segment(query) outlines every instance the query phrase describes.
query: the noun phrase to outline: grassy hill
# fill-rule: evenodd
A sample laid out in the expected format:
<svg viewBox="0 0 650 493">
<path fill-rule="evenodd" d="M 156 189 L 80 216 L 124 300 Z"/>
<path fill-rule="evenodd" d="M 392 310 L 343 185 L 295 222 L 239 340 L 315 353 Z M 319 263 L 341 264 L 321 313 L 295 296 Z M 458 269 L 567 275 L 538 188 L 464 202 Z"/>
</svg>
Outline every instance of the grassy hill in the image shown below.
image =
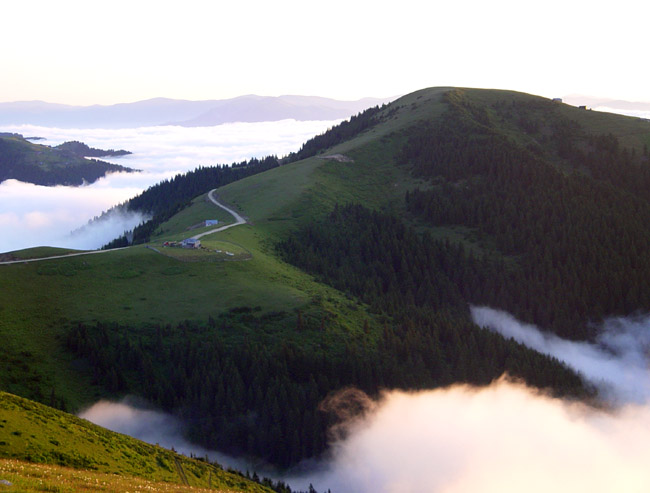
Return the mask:
<svg viewBox="0 0 650 493">
<path fill-rule="evenodd" d="M 249 219 L 249 223 L 201 239 L 209 248 L 197 254 L 165 249 L 162 242 L 181 240 L 206 229 L 186 230 L 206 219 L 232 220 L 200 194 L 185 209 L 156 224 L 146 244 L 98 255 L 0 266 L 0 366 L 1 389 L 73 410 L 100 397 L 135 393 L 188 419 L 192 439 L 235 453 L 253 454 L 283 467 L 323 453 L 327 444 L 326 431 L 333 418 L 318 410 L 318 403 L 329 393 L 353 384 L 372 394 L 383 388 L 426 388 L 461 381 L 484 385 L 506 371 L 560 394 L 592 395 L 580 378 L 557 362 L 472 325 L 467 304 L 482 303 L 510 310 L 519 317 L 575 339 L 591 338 L 592 322 L 606 316 L 650 308 L 650 266 L 641 253 L 650 249 L 650 167 L 648 161 L 650 124 L 639 119 L 594 112 L 511 91 L 435 88 L 415 92 L 312 141 L 283 164 L 219 187 L 218 196 Z M 217 252 L 229 249 L 237 254 L 233 260 Z"/>
<path fill-rule="evenodd" d="M 538 129 L 538 136 L 521 128 L 524 118 L 551 125 L 558 121 L 570 121 L 586 135 L 611 134 L 620 140 L 621 146 L 633 149 L 641 156 L 650 145 L 650 123 L 637 118 L 580 109 L 531 95 L 510 91 L 433 88 L 418 91 L 399 99 L 382 110 L 378 116 L 379 123 L 365 132 L 335 146 L 321 151 L 319 156 L 290 164 L 261 175 L 227 185 L 220 190 L 220 194 L 225 200 L 238 206 L 259 225 L 259 221 L 269 222 L 284 221 L 294 227 L 295 220 L 303 217 L 308 221 L 339 203 L 359 202 L 371 208 L 385 210 L 399 214 L 405 212 L 404 197 L 406 190 L 427 186 L 428 180 L 413 175 L 408 166 L 402 166 L 400 151 L 413 129 L 426 122 L 438 122 L 449 108 L 449 93 L 467 105 L 474 105 L 483 109 L 496 131 L 524 146 L 533 143 L 542 146 L 547 145 L 543 133 L 549 129 Z M 322 157 L 337 154 L 348 156 L 354 162 L 342 162 Z M 508 115 L 498 114 L 494 107 L 507 104 L 513 108 Z"/>
<path fill-rule="evenodd" d="M 17 134 L 5 134 L 0 136 L 0 182 L 10 179 L 14 179 L 39 185 L 51 186 L 58 185 L 69 185 L 76 186 L 85 183 L 91 183 L 111 172 L 132 172 L 130 168 L 97 160 L 90 160 L 79 154 L 80 149 L 76 146 L 64 145 L 55 148 L 30 142 Z M 100 154 L 100 150 L 87 148 Z M 85 146 L 80 143 L 75 143 L 81 146 Z"/>
<path fill-rule="evenodd" d="M 54 390 L 73 409 L 102 395 L 90 383 L 83 366 L 62 347 L 62 339 L 68 327 L 78 323 L 108 322 L 132 325 L 176 324 L 187 320 L 203 324 L 210 318 L 240 306 L 260 307 L 262 311 L 284 312 L 289 325 L 293 326 L 297 308 L 318 312 L 334 306 L 338 316 L 335 331 L 357 331 L 364 318 L 364 311 L 348 308 L 350 301 L 334 290 L 315 282 L 308 275 L 280 261 L 268 252 L 251 226 L 243 226 L 218 234 L 221 241 L 245 246 L 252 256 L 249 261 L 235 262 L 221 261 L 216 253 L 214 259 L 201 262 L 186 262 L 160 254 L 143 246 L 103 254 L 34 263 L 1 266 L 0 280 L 2 316 L 0 326 L 6 342 L 2 349 L 3 388 L 41 401 Z M 79 385 L 66 385 L 71 381 L 78 381 Z"/>
<path fill-rule="evenodd" d="M 128 484 L 130 489 L 138 483 L 166 491 L 189 491 L 185 486 L 226 491 L 267 492 L 271 490 L 205 461 L 189 458 L 158 446 L 151 445 L 121 434 L 110 431 L 71 415 L 5 392 L 0 392 L 0 459 L 0 479 L 8 480 L 22 491 L 52 491 L 44 488 L 56 488 L 55 491 L 79 491 L 93 483 L 97 484 L 101 481 L 103 491 L 119 491 Z M 26 461 L 43 465 L 36 467 L 17 461 Z"/>
</svg>

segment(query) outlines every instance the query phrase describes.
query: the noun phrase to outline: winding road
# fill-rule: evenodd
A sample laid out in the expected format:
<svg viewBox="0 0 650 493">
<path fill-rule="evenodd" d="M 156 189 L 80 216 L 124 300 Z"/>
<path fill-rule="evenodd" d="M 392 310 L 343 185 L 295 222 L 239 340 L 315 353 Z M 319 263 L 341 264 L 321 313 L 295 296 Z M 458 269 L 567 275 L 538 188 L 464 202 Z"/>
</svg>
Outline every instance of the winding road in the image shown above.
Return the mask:
<svg viewBox="0 0 650 493">
<path fill-rule="evenodd" d="M 231 224 L 226 225 L 215 229 L 204 232 L 192 237 L 194 239 L 198 239 L 205 236 L 218 232 L 223 231 L 232 227 L 247 223 L 246 220 L 235 211 L 231 209 L 217 201 L 214 195 L 216 189 L 212 189 L 208 194 L 209 200 L 217 206 L 223 209 L 229 213 L 235 218 L 236 222 Z"/>
<path fill-rule="evenodd" d="M 225 230 L 242 224 L 246 224 L 246 220 L 234 210 L 218 202 L 214 194 L 216 190 L 215 188 L 208 193 L 209 200 L 217 206 L 225 210 L 235 218 L 235 223 L 230 224 L 198 234 L 192 238 L 198 239 L 204 236 Z M 80 256 L 98 254 L 131 248 L 130 246 L 105 250 L 95 250 L 40 258 L 11 260 L 0 262 L 0 265 L 4 265 L 26 263 L 36 262 L 54 259 L 59 259 Z"/>
</svg>

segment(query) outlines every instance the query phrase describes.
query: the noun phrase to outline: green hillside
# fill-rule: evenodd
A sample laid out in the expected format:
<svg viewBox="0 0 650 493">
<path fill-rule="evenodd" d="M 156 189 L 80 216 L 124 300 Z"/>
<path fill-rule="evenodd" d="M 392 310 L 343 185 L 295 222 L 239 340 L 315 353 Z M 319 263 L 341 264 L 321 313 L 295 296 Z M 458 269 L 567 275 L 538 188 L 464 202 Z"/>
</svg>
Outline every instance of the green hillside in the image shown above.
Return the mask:
<svg viewBox="0 0 650 493">
<path fill-rule="evenodd" d="M 19 459 L 41 464 L 56 465 L 86 470 L 86 474 L 108 473 L 113 475 L 138 477 L 152 481 L 228 491 L 267 492 L 271 490 L 202 460 L 192 459 L 163 448 L 145 443 L 127 436 L 110 431 L 71 415 L 4 392 L 0 392 L 0 458 Z M 21 485 L 20 480 L 29 476 L 16 472 L 16 477 L 11 477 L 11 482 L 28 490 L 27 485 Z M 119 483 L 119 478 L 103 475 L 103 484 Z M 4 466 L 0 464 L 0 477 L 7 479 Z M 63 481 L 59 480 L 57 487 L 62 486 Z"/>
<path fill-rule="evenodd" d="M 80 147 L 72 145 L 65 145 L 54 147 L 33 143 L 16 134 L 1 134 L 0 139 L 0 182 L 10 179 L 47 186 L 62 185 L 68 185 L 75 186 L 93 182 L 111 172 L 133 172 L 130 168 L 101 161 L 94 159 L 90 160 L 79 154 Z M 116 151 L 111 151 L 104 154 L 100 150 L 87 148 L 92 151 L 88 156 L 97 154 L 108 155 Z M 78 146 L 87 146 L 77 142 Z M 119 151 L 121 156 L 125 151 Z"/>
<path fill-rule="evenodd" d="M 372 109 L 306 143 L 301 150 L 283 160 L 243 163 L 235 171 L 201 169 L 143 194 L 130 206 L 153 212 L 155 219 L 140 231 L 143 244 L 96 255 L 0 266 L 0 331 L 6 343 L 0 346 L 1 389 L 73 410 L 102 396 L 138 395 L 187 419 L 190 437 L 208 447 L 255 456 L 284 468 L 324 453 L 333 416 L 319 410 L 319 403 L 330 393 L 351 385 L 374 395 L 384 388 L 430 388 L 455 382 L 486 384 L 506 372 L 561 395 L 593 398 L 594 391 L 560 363 L 472 324 L 468 304 L 490 304 L 571 339 L 589 339 L 602 317 L 650 309 L 650 261 L 644 253 L 650 248 L 650 124 L 640 119 L 583 110 L 535 96 L 508 91 L 432 88 L 408 95 L 384 107 Z M 233 220 L 201 195 L 191 200 L 183 192 L 186 181 L 189 189 L 206 191 L 218 185 L 217 196 L 245 216 L 250 223 L 201 238 L 206 249 L 191 253 L 162 246 L 207 230 L 186 230 L 206 219 Z M 173 209 L 165 210 L 165 188 L 174 192 Z"/>
</svg>

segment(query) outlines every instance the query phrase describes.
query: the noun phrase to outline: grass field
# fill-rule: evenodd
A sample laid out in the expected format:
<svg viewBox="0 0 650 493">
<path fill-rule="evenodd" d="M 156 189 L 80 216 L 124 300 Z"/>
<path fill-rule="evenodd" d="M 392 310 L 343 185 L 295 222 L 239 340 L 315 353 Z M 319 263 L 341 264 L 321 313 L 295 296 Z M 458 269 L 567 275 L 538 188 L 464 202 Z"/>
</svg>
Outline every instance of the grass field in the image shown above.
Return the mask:
<svg viewBox="0 0 650 493">
<path fill-rule="evenodd" d="M 185 261 L 165 256 L 143 246 L 95 255 L 22 264 L 0 266 L 0 332 L 4 337 L 0 349 L 0 372 L 5 390 L 42 401 L 47 400 L 52 390 L 73 409 L 97 399 L 103 394 L 93 385 L 86 369 L 63 348 L 62 337 L 70 325 L 76 323 L 114 322 L 135 327 L 154 324 L 176 324 L 187 320 L 205 324 L 209 318 L 240 306 L 258 307 L 263 312 L 287 312 L 293 318 L 296 310 L 337 313 L 333 333 L 344 335 L 361 327 L 365 319 L 372 317 L 363 306 L 358 307 L 340 293 L 317 282 L 310 276 L 276 258 L 265 234 L 255 226 L 245 225 L 202 238 L 205 245 L 223 252 L 202 252 L 212 260 Z M 193 250 L 172 249 L 181 255 L 196 255 Z"/>
<path fill-rule="evenodd" d="M 53 247 L 35 247 L 22 250 L 10 252 L 7 252 L 7 256 L 22 260 L 26 260 L 31 259 L 65 255 L 71 253 L 76 253 L 79 251 L 70 249 Z"/>
<path fill-rule="evenodd" d="M 0 457 L 7 459 L 0 462 L 0 478 L 15 484 L 9 491 L 79 491 L 92 486 L 101 491 L 138 491 L 134 486 L 140 484 L 143 490 L 164 491 L 188 491 L 180 486 L 186 482 L 191 486 L 205 488 L 211 487 L 223 491 L 238 491 L 265 492 L 269 490 L 238 475 L 226 471 L 208 462 L 189 458 L 158 446 L 148 444 L 124 435 L 110 431 L 79 418 L 4 392 L 0 392 Z M 26 464 L 24 460 L 42 465 Z"/>
<path fill-rule="evenodd" d="M 166 222 L 153 234 L 152 240 L 161 241 L 172 241 L 181 240 L 214 228 L 215 226 L 187 229 L 208 219 L 217 219 L 219 222 L 219 226 L 229 224 L 234 222 L 232 215 L 221 208 L 216 206 L 208 199 L 206 193 L 195 198 L 192 202 L 191 206 L 181 211 Z"/>
<path fill-rule="evenodd" d="M 120 493 L 133 492 L 160 492 L 179 493 L 188 492 L 215 491 L 215 489 L 188 486 L 160 481 L 152 481 L 144 478 L 126 475 L 119 475 L 44 464 L 37 464 L 25 461 L 5 459 L 0 459 L 0 481 L 7 481 L 9 485 L 0 483 L 0 492 L 45 492 L 68 493 L 99 491 Z M 219 488 L 218 491 L 228 492 L 233 491 L 240 491 L 227 488 Z"/>
<path fill-rule="evenodd" d="M 156 247 L 161 254 L 181 261 L 199 262 L 204 261 L 241 261 L 253 259 L 251 253 L 243 247 L 230 242 L 205 239 L 201 239 L 201 247 L 194 249 L 188 249 L 180 247 Z"/>
</svg>

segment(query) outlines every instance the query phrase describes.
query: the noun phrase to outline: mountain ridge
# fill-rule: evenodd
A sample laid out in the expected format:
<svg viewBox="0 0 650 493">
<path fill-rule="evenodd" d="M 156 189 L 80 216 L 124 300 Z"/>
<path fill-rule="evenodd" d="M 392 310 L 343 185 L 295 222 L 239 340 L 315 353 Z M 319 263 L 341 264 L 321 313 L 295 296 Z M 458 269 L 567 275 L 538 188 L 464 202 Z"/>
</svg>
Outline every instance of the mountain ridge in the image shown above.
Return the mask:
<svg viewBox="0 0 650 493">
<path fill-rule="evenodd" d="M 215 215 L 201 187 L 213 187 L 202 168 L 144 193 L 138 200 L 139 207 L 160 206 L 161 221 L 152 223 L 141 245 L 86 258 L 1 267 L 0 306 L 4 307 L 0 328 L 9 343 L 0 349 L 0 370 L 15 391 L 42 400 L 50 391 L 73 407 L 88 401 L 88 394 L 113 395 L 136 394 L 188 420 L 190 438 L 235 454 L 250 454 L 284 468 L 327 452 L 327 430 L 337 420 L 318 409 L 325 396 L 352 385 L 373 396 L 386 388 L 421 389 L 461 382 L 484 386 L 506 372 L 548 392 L 594 402 L 596 392 L 564 365 L 472 323 L 468 305 L 479 303 L 503 309 L 568 339 L 591 340 L 598 319 L 650 308 L 650 261 L 638 253 L 650 250 L 650 166 L 648 159 L 650 128 L 638 118 L 587 111 L 520 92 L 456 88 L 428 88 L 405 96 L 384 107 L 371 109 L 305 143 L 301 151 L 281 162 L 270 160 L 263 172 L 249 174 L 260 162 L 242 163 L 242 180 L 225 180 L 217 193 L 229 206 L 249 218 L 251 223 L 203 238 L 201 255 L 164 249 L 190 235 L 185 229 Z M 217 255 L 231 244 L 248 250 L 247 261 L 221 261 Z M 173 206 L 186 206 L 167 215 L 165 186 L 178 192 Z M 320 159 L 337 154 L 348 159 Z"/>
<path fill-rule="evenodd" d="M 109 105 L 76 106 L 34 101 L 24 102 L 0 103 L 0 125 L 19 125 L 26 124 L 72 128 L 132 128 L 142 126 L 177 125 L 184 126 L 209 126 L 238 121 L 256 122 L 263 121 L 275 121 L 289 118 L 298 119 L 326 120 L 346 118 L 369 107 L 387 102 L 394 98 L 364 98 L 359 100 L 345 101 L 328 98 L 307 96 L 281 96 L 277 97 L 250 95 L 245 95 L 229 99 L 192 101 L 166 98 L 156 98 L 130 103 L 120 103 Z M 265 111 L 255 111 L 255 106 L 264 103 Z M 242 112 L 246 112 L 246 119 L 237 115 Z M 219 114 L 219 108 L 227 110 L 225 114 Z"/>
</svg>

